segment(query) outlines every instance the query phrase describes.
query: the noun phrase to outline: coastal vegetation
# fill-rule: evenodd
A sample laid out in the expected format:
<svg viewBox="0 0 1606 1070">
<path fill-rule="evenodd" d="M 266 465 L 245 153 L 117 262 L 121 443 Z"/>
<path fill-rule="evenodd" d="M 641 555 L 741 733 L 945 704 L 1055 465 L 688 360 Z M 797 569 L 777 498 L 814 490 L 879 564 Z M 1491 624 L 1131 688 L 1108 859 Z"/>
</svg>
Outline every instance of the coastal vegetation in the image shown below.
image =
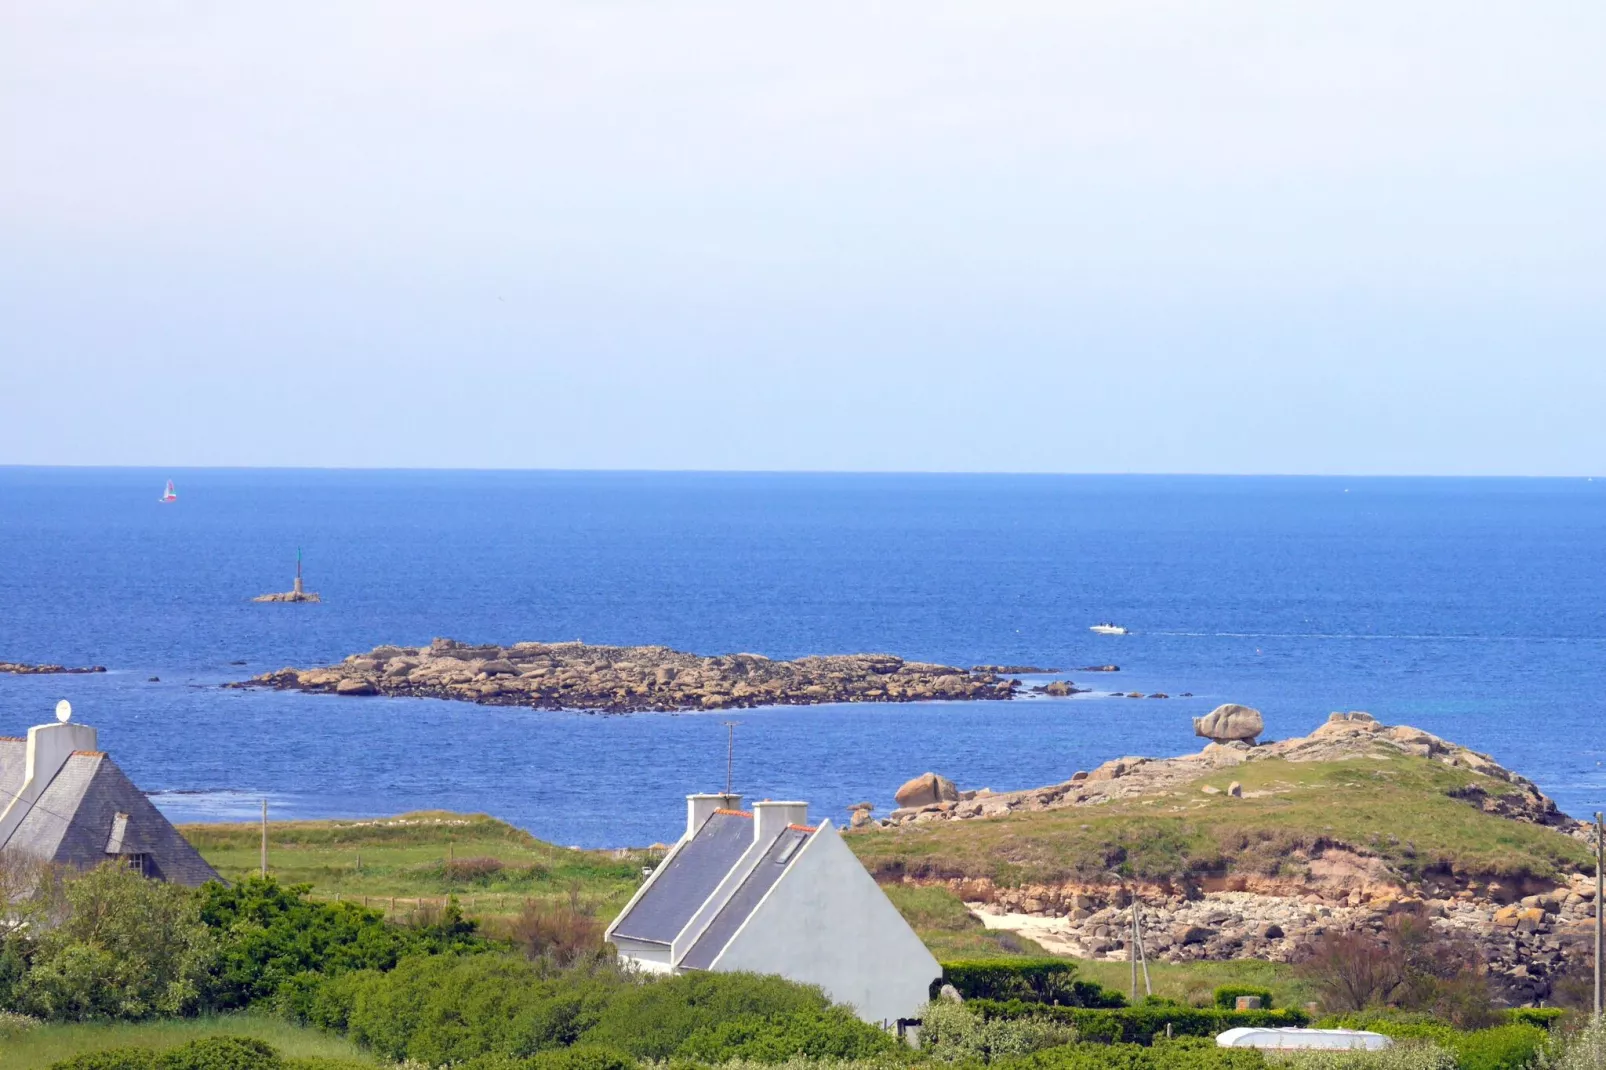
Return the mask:
<svg viewBox="0 0 1606 1070">
<path fill-rule="evenodd" d="M 861 859 L 880 877 L 984 879 L 1007 886 L 1107 879 L 1110 870 L 1145 881 L 1184 883 L 1228 874 L 1304 877 L 1311 857 L 1330 847 L 1347 847 L 1379 860 L 1404 883 L 1440 874 L 1480 880 L 1552 879 L 1593 864 L 1585 844 L 1552 828 L 1508 819 L 1465 801 L 1514 790 L 1479 774 L 1403 753 L 1384 761 L 1364 757 L 1331 762 L 1294 762 L 1275 759 L 1249 763 L 1160 790 L 1084 807 L 1011 814 L 1008 820 L 934 822 L 858 832 L 852 842 Z M 1238 782 L 1241 794 L 1228 793 L 1229 782 Z"/>
</svg>

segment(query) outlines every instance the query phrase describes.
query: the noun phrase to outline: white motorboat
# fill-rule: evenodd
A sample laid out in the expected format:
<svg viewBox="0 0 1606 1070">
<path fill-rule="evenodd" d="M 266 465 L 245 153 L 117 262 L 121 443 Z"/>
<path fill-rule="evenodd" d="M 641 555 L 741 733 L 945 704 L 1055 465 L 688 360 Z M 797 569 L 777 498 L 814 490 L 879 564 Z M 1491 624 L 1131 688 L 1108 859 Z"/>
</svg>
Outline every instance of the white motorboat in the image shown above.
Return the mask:
<svg viewBox="0 0 1606 1070">
<path fill-rule="evenodd" d="M 1115 635 L 1124 635 L 1129 634 L 1127 628 L 1110 622 L 1102 622 L 1091 626 L 1090 630 L 1098 634 Z"/>
</svg>

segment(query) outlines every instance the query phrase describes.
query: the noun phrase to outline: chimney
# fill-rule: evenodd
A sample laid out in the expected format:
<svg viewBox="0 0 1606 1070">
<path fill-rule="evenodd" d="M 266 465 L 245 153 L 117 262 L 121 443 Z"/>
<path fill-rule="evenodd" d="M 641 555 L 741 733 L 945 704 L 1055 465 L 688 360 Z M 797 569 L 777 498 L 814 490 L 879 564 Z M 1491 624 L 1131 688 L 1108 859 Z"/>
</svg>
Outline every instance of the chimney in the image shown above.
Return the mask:
<svg viewBox="0 0 1606 1070">
<path fill-rule="evenodd" d="M 93 727 L 63 722 L 37 726 L 28 731 L 23 782 L 13 799 L 0 799 L 0 843 L 6 842 L 16 827 L 27 815 L 74 751 L 99 749 L 97 731 Z M 65 716 L 71 716 L 69 707 Z"/>
<path fill-rule="evenodd" d="M 692 794 L 687 796 L 687 826 L 684 838 L 690 839 L 717 809 L 739 809 L 742 796 L 738 795 L 712 794 Z"/>
<path fill-rule="evenodd" d="M 773 842 L 789 824 L 806 824 L 807 803 L 799 801 L 778 801 L 764 800 L 754 804 L 754 833 L 755 843 L 768 844 Z"/>
</svg>

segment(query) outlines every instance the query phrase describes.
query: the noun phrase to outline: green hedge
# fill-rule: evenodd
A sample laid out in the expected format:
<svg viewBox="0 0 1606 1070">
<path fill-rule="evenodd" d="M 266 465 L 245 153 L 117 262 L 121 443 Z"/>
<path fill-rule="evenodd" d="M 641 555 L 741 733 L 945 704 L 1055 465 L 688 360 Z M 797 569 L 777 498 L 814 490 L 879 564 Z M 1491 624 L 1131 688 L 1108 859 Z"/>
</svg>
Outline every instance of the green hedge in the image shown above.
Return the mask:
<svg viewBox="0 0 1606 1070">
<path fill-rule="evenodd" d="M 1462 1031 L 1444 1022 L 1422 1015 L 1399 1015 L 1359 1014 L 1325 1019 L 1319 1024 L 1323 1027 L 1368 1029 L 1397 1039 L 1423 1039 L 1443 1047 L 1454 1054 L 1459 1070 L 1524 1070 L 1549 1039 L 1547 1030 L 1542 1026 L 1520 1022 L 1478 1030 Z"/>
<path fill-rule="evenodd" d="M 1309 1024 L 1310 1016 L 1299 1010 L 1291 1009 L 1238 1012 L 1178 1005 L 1144 1005 L 1133 1007 L 1106 1009 L 1046 1006 L 1017 1000 L 1008 1002 L 975 1000 L 965 1004 L 985 1018 L 1048 1017 L 1074 1025 L 1081 1040 L 1103 1044 L 1152 1044 L 1156 1037 L 1166 1038 L 1168 1023 L 1173 1037 L 1212 1037 L 1233 1027 L 1302 1027 Z"/>
<path fill-rule="evenodd" d="M 1076 1007 L 1119 1007 L 1127 1005 L 1124 996 L 1091 982 L 1076 980 L 1077 964 L 1064 959 L 1041 957 L 1023 957 L 1010 959 L 956 960 L 942 963 L 943 975 L 931 983 L 929 995 L 935 1000 L 944 984 L 952 985 L 964 999 L 1013 1000 Z"/>
<path fill-rule="evenodd" d="M 1238 997 L 1260 997 L 1262 1010 L 1269 1010 L 1273 1008 L 1272 992 L 1267 988 L 1242 985 L 1223 985 L 1214 989 L 1214 1002 L 1217 1007 L 1226 1010 L 1235 1010 Z"/>
<path fill-rule="evenodd" d="M 288 1070 L 287 1064 L 274 1048 L 262 1041 L 252 1038 L 232 1036 L 212 1036 L 198 1039 L 165 1051 L 124 1047 L 83 1054 L 54 1064 L 50 1070 Z"/>
<path fill-rule="evenodd" d="M 1527 1024 L 1550 1029 L 1568 1013 L 1564 1009 L 1551 1007 L 1519 1007 L 1506 1010 L 1505 1015 L 1509 1024 Z"/>
<path fill-rule="evenodd" d="M 1163 1037 L 1153 1045 L 1080 1043 L 1052 1048 L 1024 1056 L 994 1061 L 991 1070 L 1263 1070 L 1268 1064 L 1260 1050 L 1239 1048 L 1219 1048 L 1210 1040 L 1190 1037 L 1167 1041 Z"/>
</svg>

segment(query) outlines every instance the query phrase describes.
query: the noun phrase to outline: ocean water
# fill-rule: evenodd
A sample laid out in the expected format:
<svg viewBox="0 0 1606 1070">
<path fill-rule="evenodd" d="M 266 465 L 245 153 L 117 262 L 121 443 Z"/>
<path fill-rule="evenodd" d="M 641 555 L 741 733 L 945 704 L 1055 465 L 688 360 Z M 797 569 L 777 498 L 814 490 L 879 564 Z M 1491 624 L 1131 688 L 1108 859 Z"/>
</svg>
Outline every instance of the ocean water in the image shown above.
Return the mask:
<svg viewBox="0 0 1606 1070">
<path fill-rule="evenodd" d="M 685 792 L 724 787 L 727 721 L 736 720 L 735 786 L 752 797 L 807 798 L 817 819 L 866 799 L 886 809 L 903 779 L 934 769 L 969 787 L 1015 789 L 1060 781 L 1116 755 L 1168 755 L 1196 748 L 1189 720 L 1228 700 L 1260 707 L 1272 738 L 1306 733 L 1333 710 L 1361 709 L 1471 745 L 1529 776 L 1575 815 L 1606 807 L 1606 481 L 1287 478 L 0 469 L 0 659 L 107 665 L 105 676 L 0 677 L 0 734 L 20 734 L 66 696 L 125 770 L 176 820 L 249 819 L 266 796 L 275 817 L 379 815 L 426 807 L 491 812 L 556 842 L 609 847 L 671 839 L 679 831 Z M 438 635 L 470 641 L 573 640 L 773 655 L 874 651 L 955 664 L 1120 665 L 1120 674 L 1063 673 L 1100 694 L 1013 702 L 827 706 L 620 717 L 479 707 L 465 703 L 229 691 L 217 685 L 280 666 L 326 663 L 381 643 L 421 644 Z M 258 605 L 252 595 L 289 588 L 298 546 L 323 605 Z M 1104 618 L 1127 624 L 1133 635 L 1105 638 L 1087 629 Z M 1134 700 L 1103 695 L 1114 688 L 1196 697 Z M 167 477 L 178 483 L 178 504 L 156 503 Z"/>
</svg>

